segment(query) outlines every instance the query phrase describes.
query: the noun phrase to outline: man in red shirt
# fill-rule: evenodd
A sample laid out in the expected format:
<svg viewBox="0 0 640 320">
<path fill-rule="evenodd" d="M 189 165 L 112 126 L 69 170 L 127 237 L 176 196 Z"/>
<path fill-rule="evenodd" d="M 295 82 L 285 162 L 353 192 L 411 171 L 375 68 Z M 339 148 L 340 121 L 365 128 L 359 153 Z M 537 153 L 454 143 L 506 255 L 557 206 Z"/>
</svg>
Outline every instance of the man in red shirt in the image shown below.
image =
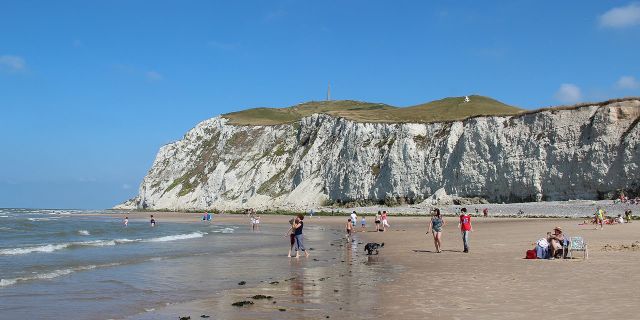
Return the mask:
<svg viewBox="0 0 640 320">
<path fill-rule="evenodd" d="M 468 253 L 469 251 L 469 235 L 471 231 L 473 231 L 471 224 L 471 216 L 467 214 L 467 210 L 466 208 L 462 208 L 460 218 L 459 227 L 461 231 L 463 242 L 464 247 L 464 251 L 462 252 Z"/>
</svg>

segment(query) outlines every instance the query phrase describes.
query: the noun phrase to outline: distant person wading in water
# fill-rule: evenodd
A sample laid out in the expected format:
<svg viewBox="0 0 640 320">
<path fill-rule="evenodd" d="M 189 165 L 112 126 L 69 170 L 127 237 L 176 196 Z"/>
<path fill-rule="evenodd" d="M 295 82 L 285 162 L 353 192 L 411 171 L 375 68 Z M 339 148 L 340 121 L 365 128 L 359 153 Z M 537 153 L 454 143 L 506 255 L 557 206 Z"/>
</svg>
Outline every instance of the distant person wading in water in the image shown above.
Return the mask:
<svg viewBox="0 0 640 320">
<path fill-rule="evenodd" d="M 429 227 L 427 234 L 431 232 L 433 235 L 435 248 L 437 253 L 442 253 L 441 247 L 442 245 L 441 241 L 442 233 L 442 229 L 445 224 L 445 222 L 441 215 L 440 210 L 436 208 L 430 222 Z"/>
<path fill-rule="evenodd" d="M 304 222 L 303 224 L 304 215 L 300 214 L 298 214 L 297 218 L 294 222 L 294 223 L 293 227 L 295 231 L 294 232 L 296 243 L 296 258 L 300 257 L 299 256 L 299 251 L 301 251 L 305 253 L 305 257 L 309 257 L 309 254 L 305 249 L 303 242 L 303 230 Z"/>
<path fill-rule="evenodd" d="M 153 215 L 150 215 L 150 223 L 151 227 L 155 227 L 156 223 L 156 222 Z"/>
</svg>

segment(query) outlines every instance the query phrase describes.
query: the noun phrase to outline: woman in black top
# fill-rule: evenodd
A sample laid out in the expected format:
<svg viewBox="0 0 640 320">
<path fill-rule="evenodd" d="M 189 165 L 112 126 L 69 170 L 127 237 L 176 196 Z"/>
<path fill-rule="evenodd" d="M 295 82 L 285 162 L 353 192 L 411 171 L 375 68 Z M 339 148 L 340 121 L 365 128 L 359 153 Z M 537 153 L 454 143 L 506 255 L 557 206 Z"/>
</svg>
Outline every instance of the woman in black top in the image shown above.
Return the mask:
<svg viewBox="0 0 640 320">
<path fill-rule="evenodd" d="M 302 235 L 304 223 L 303 225 L 303 223 L 304 215 L 300 214 L 299 213 L 293 225 L 294 230 L 294 234 L 296 243 L 296 258 L 300 257 L 299 256 L 299 250 L 304 252 L 305 253 L 305 257 L 309 257 L 309 253 L 305 250 L 303 243 L 303 233 Z"/>
</svg>

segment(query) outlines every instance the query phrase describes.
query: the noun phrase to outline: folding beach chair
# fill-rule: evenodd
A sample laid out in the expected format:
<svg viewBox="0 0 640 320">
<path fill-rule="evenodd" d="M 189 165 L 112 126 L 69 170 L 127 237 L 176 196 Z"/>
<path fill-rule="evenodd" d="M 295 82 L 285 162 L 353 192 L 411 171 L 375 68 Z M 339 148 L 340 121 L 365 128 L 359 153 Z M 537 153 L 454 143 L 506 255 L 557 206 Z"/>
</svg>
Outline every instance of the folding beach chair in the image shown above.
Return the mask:
<svg viewBox="0 0 640 320">
<path fill-rule="evenodd" d="M 583 258 L 586 259 L 588 258 L 588 248 L 587 244 L 582 237 L 571 237 L 569 241 L 568 249 L 567 250 L 567 254 L 569 258 L 573 258 L 572 253 L 574 251 L 583 251 L 584 253 Z"/>
</svg>

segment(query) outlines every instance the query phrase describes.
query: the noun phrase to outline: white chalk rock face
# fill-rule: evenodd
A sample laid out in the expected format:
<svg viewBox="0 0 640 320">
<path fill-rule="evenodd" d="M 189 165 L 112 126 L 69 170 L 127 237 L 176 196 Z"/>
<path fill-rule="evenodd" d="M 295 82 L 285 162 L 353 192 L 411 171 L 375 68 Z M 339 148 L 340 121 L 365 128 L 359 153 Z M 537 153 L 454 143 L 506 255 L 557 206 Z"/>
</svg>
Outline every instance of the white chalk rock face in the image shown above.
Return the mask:
<svg viewBox="0 0 640 320">
<path fill-rule="evenodd" d="M 188 132 L 183 139 L 162 147 L 140 187 L 138 196 L 118 206 L 124 208 L 169 209 L 173 210 L 208 209 L 275 208 L 300 209 L 338 201 L 342 202 L 366 200 L 376 202 L 392 199 L 420 202 L 437 192 L 458 197 L 479 197 L 494 202 L 512 202 L 603 198 L 619 190 L 639 192 L 640 188 L 640 125 L 640 99 L 627 100 L 570 108 L 554 108 L 512 116 L 491 116 L 441 123 L 361 123 L 317 113 L 292 124 L 269 126 L 244 126 L 228 125 L 225 118 L 217 117 L 204 121 Z"/>
</svg>

